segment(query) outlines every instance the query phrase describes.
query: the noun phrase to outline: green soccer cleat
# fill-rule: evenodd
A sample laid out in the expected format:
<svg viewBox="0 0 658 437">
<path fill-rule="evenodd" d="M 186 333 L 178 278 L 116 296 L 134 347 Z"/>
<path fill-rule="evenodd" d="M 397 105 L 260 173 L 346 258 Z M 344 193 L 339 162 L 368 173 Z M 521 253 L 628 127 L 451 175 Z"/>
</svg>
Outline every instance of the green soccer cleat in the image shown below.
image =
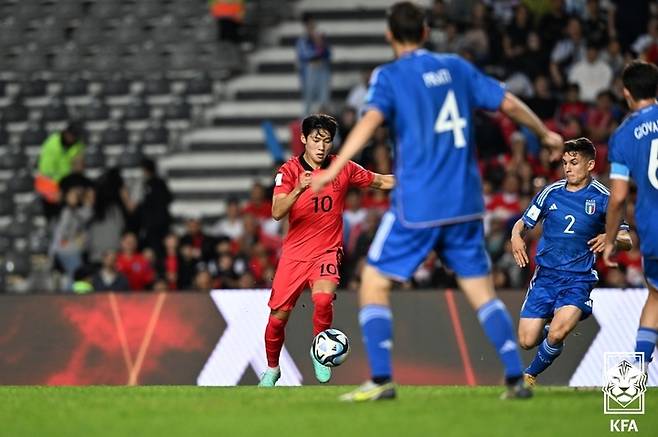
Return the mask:
<svg viewBox="0 0 658 437">
<path fill-rule="evenodd" d="M 389 382 L 384 384 L 377 384 L 369 380 L 356 389 L 339 397 L 339 400 L 349 402 L 358 402 L 395 399 L 396 397 L 395 387 L 393 383 Z"/>
<path fill-rule="evenodd" d="M 260 381 L 258 385 L 260 387 L 274 387 L 281 376 L 280 370 L 267 369 L 261 376 Z"/>
<path fill-rule="evenodd" d="M 330 380 L 332 372 L 330 367 L 323 365 L 316 360 L 313 354 L 313 350 L 311 348 L 310 354 L 313 365 L 316 378 L 320 383 L 326 383 Z"/>
</svg>

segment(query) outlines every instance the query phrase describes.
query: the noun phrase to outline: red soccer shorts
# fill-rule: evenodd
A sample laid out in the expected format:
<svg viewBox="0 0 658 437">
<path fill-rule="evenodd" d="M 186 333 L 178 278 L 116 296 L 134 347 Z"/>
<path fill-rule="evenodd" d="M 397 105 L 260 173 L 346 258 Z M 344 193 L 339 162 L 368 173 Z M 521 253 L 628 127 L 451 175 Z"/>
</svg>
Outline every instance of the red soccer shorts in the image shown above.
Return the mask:
<svg viewBox="0 0 658 437">
<path fill-rule="evenodd" d="M 280 258 L 273 281 L 271 296 L 268 305 L 273 310 L 291 311 L 299 297 L 307 286 L 312 287 L 314 282 L 318 280 L 328 280 L 338 285 L 340 279 L 339 272 L 341 257 L 341 253 L 337 251 L 330 251 L 311 261 L 302 261 L 292 260 L 285 257 Z"/>
</svg>

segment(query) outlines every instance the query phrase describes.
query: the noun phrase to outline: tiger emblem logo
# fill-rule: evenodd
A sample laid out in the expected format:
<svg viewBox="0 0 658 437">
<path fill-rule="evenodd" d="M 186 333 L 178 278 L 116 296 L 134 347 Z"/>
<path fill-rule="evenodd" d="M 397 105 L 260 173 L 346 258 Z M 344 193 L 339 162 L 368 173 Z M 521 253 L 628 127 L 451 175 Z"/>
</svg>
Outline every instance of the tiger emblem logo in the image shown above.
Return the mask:
<svg viewBox="0 0 658 437">
<path fill-rule="evenodd" d="M 637 399 L 646 391 L 647 375 L 639 369 L 626 360 L 622 360 L 618 365 L 610 368 L 606 373 L 607 384 L 603 388 L 603 392 L 617 403 L 624 409 Z"/>
</svg>

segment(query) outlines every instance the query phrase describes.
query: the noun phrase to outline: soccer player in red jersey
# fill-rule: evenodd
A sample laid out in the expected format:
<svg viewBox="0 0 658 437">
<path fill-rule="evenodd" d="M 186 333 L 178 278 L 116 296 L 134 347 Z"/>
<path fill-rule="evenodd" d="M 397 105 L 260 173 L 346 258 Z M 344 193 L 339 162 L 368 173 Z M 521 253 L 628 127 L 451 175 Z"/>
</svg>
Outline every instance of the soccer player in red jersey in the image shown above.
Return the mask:
<svg viewBox="0 0 658 437">
<path fill-rule="evenodd" d="M 383 175 L 371 172 L 350 160 L 335 180 L 317 194 L 309 190 L 312 175 L 322 171 L 331 163 L 335 156 L 329 155 L 337 128 L 337 122 L 333 117 L 322 114 L 314 114 L 303 119 L 301 139 L 305 147 L 304 154 L 292 158 L 281 166 L 276 176 L 272 207 L 272 217 L 278 221 L 287 215 L 289 220 L 289 230 L 283 242 L 282 253 L 275 273 L 269 305 L 271 312 L 265 333 L 265 339 L 268 368 L 261 377 L 260 386 L 272 387 L 280 377 L 279 356 L 283 345 L 285 325 L 297 300 L 307 285 L 311 288 L 313 305 L 313 335 L 331 327 L 332 322 L 334 293 L 340 279 L 339 270 L 342 255 L 343 233 L 343 221 L 342 217 L 346 195 L 351 186 L 376 188 L 389 191 L 395 184 L 394 175 Z M 312 358 L 317 379 L 323 383 L 329 381 L 331 374 L 330 368 L 322 365 Z"/>
</svg>

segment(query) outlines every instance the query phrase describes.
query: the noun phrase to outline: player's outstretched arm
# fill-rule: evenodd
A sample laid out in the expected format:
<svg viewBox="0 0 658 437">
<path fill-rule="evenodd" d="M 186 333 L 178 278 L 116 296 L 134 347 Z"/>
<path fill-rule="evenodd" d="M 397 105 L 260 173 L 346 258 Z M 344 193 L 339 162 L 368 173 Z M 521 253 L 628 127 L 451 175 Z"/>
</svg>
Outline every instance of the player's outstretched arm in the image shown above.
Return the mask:
<svg viewBox="0 0 658 437">
<path fill-rule="evenodd" d="M 287 215 L 292 207 L 299 197 L 308 187 L 311 181 L 311 172 L 307 171 L 304 174 L 299 176 L 298 183 L 290 193 L 282 193 L 273 195 L 272 208 L 272 217 L 278 221 Z"/>
<path fill-rule="evenodd" d="M 500 107 L 501 111 L 511 118 L 517 123 L 526 126 L 538 136 L 542 144 L 551 150 L 551 158 L 558 161 L 562 155 L 563 141 L 562 137 L 558 134 L 549 130 L 537 115 L 522 101 L 510 92 L 506 92 L 502 103 Z"/>
<path fill-rule="evenodd" d="M 518 219 L 512 230 L 511 234 L 511 238 L 512 250 L 514 258 L 518 266 L 522 268 L 529 264 L 529 259 L 526 250 L 526 244 L 524 238 L 527 229 L 522 219 Z"/>
<path fill-rule="evenodd" d="M 628 181 L 621 179 L 611 179 L 611 187 L 606 216 L 606 243 L 603 255 L 604 262 L 609 267 L 617 267 L 617 263 L 611 260 L 616 248 L 615 244 L 622 219 L 625 200 L 629 191 L 629 186 Z"/>
<path fill-rule="evenodd" d="M 370 185 L 370 187 L 382 190 L 391 190 L 395 187 L 396 183 L 395 176 L 391 174 L 385 175 L 375 173 L 375 177 Z"/>
<path fill-rule="evenodd" d="M 351 131 L 337 156 L 333 161 L 326 171 L 313 176 L 311 185 L 314 192 L 319 192 L 322 188 L 336 177 L 342 169 L 366 144 L 372 136 L 377 128 L 384 122 L 384 116 L 380 111 L 375 109 L 369 109 L 354 127 Z"/>
</svg>

